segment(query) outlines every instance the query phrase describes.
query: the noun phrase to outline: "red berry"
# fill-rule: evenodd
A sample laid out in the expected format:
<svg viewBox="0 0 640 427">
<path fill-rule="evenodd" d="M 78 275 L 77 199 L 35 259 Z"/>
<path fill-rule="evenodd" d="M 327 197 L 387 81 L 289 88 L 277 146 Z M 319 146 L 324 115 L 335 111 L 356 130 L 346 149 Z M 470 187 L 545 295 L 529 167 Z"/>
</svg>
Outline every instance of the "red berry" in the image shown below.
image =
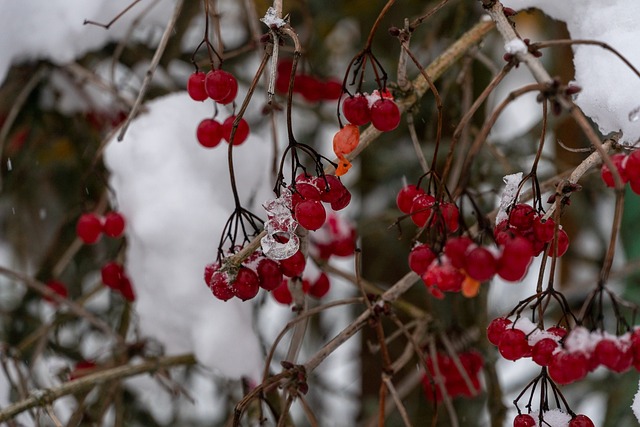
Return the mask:
<svg viewBox="0 0 640 427">
<path fill-rule="evenodd" d="M 218 263 L 210 263 L 205 266 L 204 273 L 204 280 L 208 287 L 209 286 L 210 286 L 211 281 L 214 274 L 218 271 L 220 267 Z"/>
<path fill-rule="evenodd" d="M 631 347 L 625 348 L 611 339 L 602 339 L 596 346 L 594 350 L 594 357 L 596 362 L 616 372 L 623 372 L 629 369 L 633 361 L 633 354 Z"/>
<path fill-rule="evenodd" d="M 301 251 L 297 251 L 295 254 L 288 258 L 280 261 L 280 266 L 283 274 L 288 277 L 297 277 L 301 276 L 303 272 L 306 265 L 306 261 L 304 256 Z"/>
<path fill-rule="evenodd" d="M 579 414 L 581 415 L 576 415 L 569 423 L 568 427 L 595 427 L 594 424 L 590 418 L 585 415 Z"/>
<path fill-rule="evenodd" d="M 536 343 L 533 347 L 532 352 L 532 360 L 536 363 L 541 366 L 547 366 L 550 364 L 553 354 L 554 350 L 558 347 L 558 343 L 554 340 L 550 338 L 544 338 Z"/>
<path fill-rule="evenodd" d="M 419 227 L 424 227 L 429 219 L 432 215 L 432 207 L 434 204 L 436 199 L 432 196 L 428 194 L 421 194 L 414 198 L 410 212 L 412 221 Z"/>
<path fill-rule="evenodd" d="M 533 222 L 536 216 L 536 212 L 532 206 L 525 204 L 517 204 L 511 209 L 509 213 L 509 217 L 508 221 L 510 225 L 516 228 L 521 231 L 527 231 L 533 226 Z"/>
<path fill-rule="evenodd" d="M 309 295 L 316 298 L 321 298 L 325 296 L 328 292 L 330 288 L 330 282 L 328 277 L 323 271 L 309 288 Z"/>
<path fill-rule="evenodd" d="M 234 135 L 233 146 L 241 145 L 248 137 L 250 130 L 248 123 L 242 117 L 238 124 L 238 126 Z M 231 134 L 233 126 L 236 116 L 231 116 L 226 119 L 222 125 L 222 135 L 224 139 L 228 142 L 230 142 Z"/>
<path fill-rule="evenodd" d="M 457 207 L 454 203 L 446 202 L 440 204 L 440 211 L 446 227 L 448 231 L 452 233 L 458 230 L 459 226 L 459 211 Z"/>
<path fill-rule="evenodd" d="M 334 175 L 325 175 L 314 178 L 312 182 L 319 190 L 321 194 L 320 199 L 322 201 L 329 204 L 338 202 L 344 197 L 344 193 L 348 191 L 339 178 Z"/>
<path fill-rule="evenodd" d="M 115 212 L 110 212 L 105 215 L 103 226 L 103 232 L 108 236 L 113 238 L 117 238 L 123 235 L 125 227 L 125 220 L 122 214 Z"/>
<path fill-rule="evenodd" d="M 119 264 L 115 262 L 110 262 L 101 267 L 101 278 L 104 285 L 112 289 L 116 290 L 120 288 L 124 273 L 123 267 Z"/>
<path fill-rule="evenodd" d="M 496 346 L 498 346 L 503 335 L 507 328 L 507 326 L 512 324 L 512 321 L 503 317 L 492 320 L 487 328 L 487 337 L 490 343 Z"/>
<path fill-rule="evenodd" d="M 206 74 L 203 72 L 194 72 L 189 78 L 187 84 L 187 91 L 189 95 L 193 100 L 198 101 L 203 101 L 207 99 L 208 95 L 205 89 L 205 82 Z"/>
<path fill-rule="evenodd" d="M 466 260 L 466 253 L 469 249 L 473 242 L 469 237 L 453 237 L 448 240 L 445 245 L 444 250 L 445 255 L 448 257 L 452 265 L 457 268 L 464 268 Z"/>
<path fill-rule="evenodd" d="M 528 355 L 531 350 L 524 332 L 518 329 L 510 328 L 505 330 L 498 345 L 498 349 L 501 355 L 507 360 L 516 361 Z"/>
<path fill-rule="evenodd" d="M 429 287 L 435 287 L 444 292 L 459 292 L 461 289 L 464 276 L 461 272 L 450 264 L 436 264 L 430 266 L 426 273 L 422 276 L 423 280 L 427 285 Z"/>
<path fill-rule="evenodd" d="M 421 276 L 426 273 L 427 269 L 435 259 L 436 255 L 427 245 L 423 244 L 418 244 L 411 249 L 408 260 L 410 269 L 416 273 Z"/>
<path fill-rule="evenodd" d="M 585 377 L 588 371 L 587 367 L 588 361 L 586 357 L 581 353 L 570 353 L 565 351 L 561 351 L 553 355 L 551 362 L 548 367 L 549 374 L 554 381 L 559 384 L 568 384 L 581 379 Z"/>
<path fill-rule="evenodd" d="M 555 335 L 560 338 L 564 338 L 567 334 L 567 330 L 563 327 L 559 326 L 554 326 L 549 328 L 548 327 L 547 332 L 548 332 Z"/>
<path fill-rule="evenodd" d="M 77 223 L 76 228 L 76 233 L 79 238 L 86 244 L 93 244 L 97 242 L 100 238 L 102 231 L 102 223 L 99 217 L 92 213 L 88 213 L 80 216 Z"/>
<path fill-rule="evenodd" d="M 213 119 L 203 119 L 199 124 L 196 131 L 197 141 L 203 146 L 208 148 L 212 148 L 217 146 L 221 142 L 223 133 L 222 125 L 217 121 Z"/>
<path fill-rule="evenodd" d="M 519 414 L 519 415 L 515 417 L 513 425 L 515 427 L 532 427 L 536 426 L 536 422 L 535 420 L 531 415 L 527 414 Z"/>
<path fill-rule="evenodd" d="M 630 182 L 640 182 L 640 150 L 635 150 L 627 156 L 627 158 L 624 164 L 625 175 Z"/>
<path fill-rule="evenodd" d="M 618 172 L 623 183 L 627 183 L 629 179 L 625 171 L 625 161 L 628 157 L 625 155 L 620 153 L 614 155 L 610 157 L 613 164 L 615 165 Z M 601 177 L 602 179 L 608 187 L 614 187 L 615 185 L 613 175 L 607 165 L 603 164 L 601 171 Z"/>
<path fill-rule="evenodd" d="M 497 263 L 492 253 L 486 248 L 478 246 L 466 253 L 465 268 L 470 277 L 480 282 L 491 279 L 495 275 L 497 267 Z"/>
<path fill-rule="evenodd" d="M 312 103 L 319 101 L 323 98 L 323 92 L 324 86 L 323 82 L 312 76 L 304 74 L 299 74 L 296 78 L 294 82 L 294 91 L 300 93 L 305 100 Z"/>
<path fill-rule="evenodd" d="M 367 98 L 360 94 L 348 97 L 343 101 L 343 105 L 342 107 L 343 113 L 347 121 L 357 126 L 365 125 L 371 121 L 371 113 Z"/>
<path fill-rule="evenodd" d="M 271 291 L 280 285 L 282 281 L 283 275 L 278 262 L 267 258 L 262 258 L 258 264 L 256 271 L 259 278 L 259 286 L 266 290 Z"/>
<path fill-rule="evenodd" d="M 345 187 L 340 196 L 338 199 L 330 203 L 331 208 L 335 211 L 339 211 L 347 207 L 349 204 L 351 200 L 351 193 Z"/>
<path fill-rule="evenodd" d="M 410 213 L 414 198 L 420 194 L 424 194 L 424 190 L 421 189 L 412 184 L 410 184 L 402 188 L 398 193 L 396 200 L 397 205 L 401 212 L 408 214 Z"/>
<path fill-rule="evenodd" d="M 135 295 L 131 281 L 127 276 L 123 274 L 122 280 L 121 280 L 119 289 L 118 290 L 121 294 L 127 301 L 132 302 L 136 299 Z"/>
<path fill-rule="evenodd" d="M 541 219 L 541 216 L 537 216 L 534 220 L 533 225 L 533 230 L 535 238 L 539 241 L 545 243 L 549 242 L 553 239 L 555 227 L 555 221 L 551 218 L 550 218 L 543 222 Z"/>
<path fill-rule="evenodd" d="M 342 82 L 335 80 L 329 80 L 323 83 L 323 87 L 321 93 L 322 99 L 329 101 L 334 100 L 338 100 L 342 93 Z"/>
<path fill-rule="evenodd" d="M 520 236 L 513 236 L 506 240 L 503 246 L 501 255 L 498 261 L 498 268 L 497 272 L 499 276 L 505 280 L 514 282 L 522 279 L 526 273 L 529 265 L 533 257 L 533 250 L 528 240 Z"/>
<path fill-rule="evenodd" d="M 271 292 L 271 294 L 277 302 L 285 305 L 289 305 L 293 302 L 293 298 L 288 286 L 288 280 L 283 280 L 280 285 Z"/>
<path fill-rule="evenodd" d="M 397 128 L 400 122 L 400 112 L 397 105 L 393 100 L 381 98 L 374 102 L 370 110 L 371 122 L 375 128 L 383 132 L 391 131 Z"/>
<path fill-rule="evenodd" d="M 303 182 L 298 182 L 295 187 L 295 191 L 292 192 L 292 206 L 295 208 L 301 201 L 306 200 L 321 200 L 321 193 L 315 185 L 309 183 Z"/>
<path fill-rule="evenodd" d="M 243 266 L 238 270 L 235 280 L 232 285 L 232 287 L 235 296 L 236 296 L 244 301 L 254 298 L 259 292 L 259 280 L 257 274 L 252 270 Z"/>
<path fill-rule="evenodd" d="M 308 230 L 314 231 L 322 227 L 326 219 L 326 211 L 322 203 L 317 200 L 304 200 L 296 205 L 295 210 L 295 217 L 298 223 L 303 227 Z"/>
<path fill-rule="evenodd" d="M 60 296 L 64 298 L 68 298 L 68 291 L 66 286 L 63 282 L 55 280 L 51 280 L 46 283 L 47 288 Z M 52 298 L 45 295 L 43 298 L 46 301 L 52 303 L 56 303 Z"/>
<path fill-rule="evenodd" d="M 218 272 L 214 273 L 209 283 L 210 288 L 214 296 L 219 299 L 223 301 L 227 301 L 235 296 L 234 291 L 229 283 L 227 273 Z"/>
<path fill-rule="evenodd" d="M 215 101 L 225 104 L 233 101 L 237 92 L 237 81 L 233 75 L 223 70 L 217 69 L 219 70 L 213 70 L 207 73 L 205 80 L 205 89 L 209 97 Z M 232 95 L 233 97 L 230 101 L 229 98 Z"/>
<path fill-rule="evenodd" d="M 563 229 L 559 229 L 557 235 L 557 256 L 560 257 L 568 250 L 569 244 L 569 239 L 567 233 Z M 553 256 L 554 252 L 554 242 L 551 243 L 547 252 L 547 256 Z"/>
</svg>

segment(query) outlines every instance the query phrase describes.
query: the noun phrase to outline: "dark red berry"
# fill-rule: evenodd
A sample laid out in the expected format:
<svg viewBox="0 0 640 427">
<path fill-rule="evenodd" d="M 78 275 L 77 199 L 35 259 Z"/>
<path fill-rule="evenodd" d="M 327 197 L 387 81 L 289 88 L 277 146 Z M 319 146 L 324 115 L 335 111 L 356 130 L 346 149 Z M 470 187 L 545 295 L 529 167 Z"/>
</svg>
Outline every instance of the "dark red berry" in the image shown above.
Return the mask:
<svg viewBox="0 0 640 427">
<path fill-rule="evenodd" d="M 586 357 L 581 353 L 570 353 L 565 351 L 561 351 L 554 354 L 548 368 L 549 375 L 557 383 L 562 385 L 572 383 L 585 377 L 588 371 L 587 367 L 588 361 Z"/>
<path fill-rule="evenodd" d="M 503 245 L 502 249 L 502 253 L 498 261 L 498 267 L 497 274 L 505 280 L 514 282 L 522 279 L 526 273 L 533 257 L 533 250 L 531 244 L 526 238 L 519 236 L 514 236 L 507 239 Z"/>
<path fill-rule="evenodd" d="M 217 121 L 213 119 L 203 119 L 199 124 L 196 131 L 197 141 L 203 146 L 208 148 L 212 148 L 217 146 L 221 142 L 223 133 L 222 125 Z"/>
<path fill-rule="evenodd" d="M 557 235 L 557 256 L 560 257 L 565 254 L 568 249 L 569 245 L 569 238 L 567 234 L 563 229 L 559 229 Z M 547 254 L 549 256 L 554 256 L 554 242 L 551 242 Z"/>
<path fill-rule="evenodd" d="M 424 194 L 424 190 L 421 189 L 412 184 L 409 184 L 401 189 L 398 193 L 396 200 L 397 205 L 401 212 L 408 214 L 410 213 L 414 198 L 420 194 Z"/>
<path fill-rule="evenodd" d="M 330 282 L 328 277 L 323 271 L 309 288 L 309 295 L 316 298 L 321 298 L 325 296 L 328 292 L 330 288 Z"/>
<path fill-rule="evenodd" d="M 189 78 L 187 84 L 187 91 L 189 95 L 193 100 L 198 101 L 203 101 L 207 99 L 208 95 L 205 89 L 205 82 L 206 74 L 203 72 L 194 72 Z"/>
<path fill-rule="evenodd" d="M 408 260 L 410 269 L 416 273 L 421 276 L 426 272 L 428 268 L 435 259 L 436 255 L 427 245 L 423 244 L 418 244 L 411 249 Z"/>
<path fill-rule="evenodd" d="M 205 90 L 210 98 L 217 102 L 226 103 L 233 101 L 228 99 L 232 94 L 234 99 L 237 92 L 237 81 L 233 75 L 223 70 L 217 69 L 219 70 L 213 70 L 208 73 L 205 78 Z"/>
<path fill-rule="evenodd" d="M 314 231 L 322 227 L 326 219 L 326 211 L 322 203 L 317 200 L 304 200 L 296 205 L 295 210 L 295 217 L 298 223 L 303 227 L 308 230 Z"/>
<path fill-rule="evenodd" d="M 491 279 L 495 275 L 497 268 L 497 263 L 495 258 L 489 250 L 483 247 L 478 246 L 466 253 L 465 268 L 469 276 L 474 279 L 481 282 Z"/>
<path fill-rule="evenodd" d="M 533 230 L 535 238 L 539 241 L 545 243 L 549 242 L 553 239 L 555 227 L 555 222 L 552 218 L 542 221 L 541 216 L 537 216 L 534 220 L 533 225 Z"/>
<path fill-rule="evenodd" d="M 113 238 L 117 238 L 121 237 L 124 231 L 125 227 L 125 220 L 122 214 L 118 212 L 110 212 L 105 215 L 103 225 L 103 230 L 104 234 L 108 236 Z"/>
<path fill-rule="evenodd" d="M 412 221 L 419 227 L 424 227 L 429 219 L 432 215 L 432 207 L 434 204 L 436 199 L 432 196 L 428 194 L 420 194 L 414 198 L 410 212 Z"/>
<path fill-rule="evenodd" d="M 293 301 L 293 297 L 289 289 L 288 284 L 288 280 L 284 279 L 281 284 L 272 291 L 271 294 L 277 302 L 286 305 L 290 305 Z"/>
<path fill-rule="evenodd" d="M 321 194 L 320 200 L 326 203 L 336 203 L 344 197 L 344 193 L 348 191 L 339 178 L 334 175 L 330 175 L 326 175 L 317 177 L 312 180 L 313 184 L 318 188 Z"/>
<path fill-rule="evenodd" d="M 535 344 L 532 349 L 532 360 L 536 363 L 541 366 L 547 366 L 550 364 L 553 354 L 553 353 L 558 346 L 558 343 L 554 340 L 550 338 L 544 338 Z"/>
<path fill-rule="evenodd" d="M 452 233 L 458 230 L 459 226 L 459 211 L 457 206 L 454 203 L 446 202 L 440 204 L 440 211 L 446 227 L 448 231 Z"/>
<path fill-rule="evenodd" d="M 273 290 L 281 284 L 283 276 L 279 263 L 273 260 L 266 258 L 262 258 L 258 264 L 256 271 L 258 275 L 260 287 L 268 291 Z"/>
<path fill-rule="evenodd" d="M 508 326 L 512 324 L 512 321 L 503 317 L 492 320 L 487 328 L 487 337 L 490 343 L 496 346 L 498 346 L 502 337 Z"/>
<path fill-rule="evenodd" d="M 306 261 L 304 256 L 301 251 L 297 251 L 295 254 L 288 258 L 280 261 L 280 266 L 283 274 L 288 277 L 297 277 L 301 276 L 303 272 L 306 265 Z"/>
<path fill-rule="evenodd" d="M 56 280 L 51 280 L 46 283 L 47 288 L 63 298 L 68 298 L 68 290 L 66 286 L 63 282 Z M 52 303 L 56 302 L 50 297 L 45 295 L 43 298 L 46 301 Z"/>
<path fill-rule="evenodd" d="M 397 105 L 393 100 L 381 98 L 373 103 L 370 110 L 370 114 L 372 125 L 377 129 L 383 132 L 391 131 L 397 128 L 400 122 L 400 112 Z"/>
<path fill-rule="evenodd" d="M 303 182 L 298 182 L 295 187 L 295 191 L 292 192 L 292 206 L 295 208 L 301 201 L 308 200 L 321 200 L 321 194 L 317 187 L 311 183 Z"/>
<path fill-rule="evenodd" d="M 612 156 L 610 158 L 612 162 L 615 166 L 618 172 L 623 183 L 627 183 L 629 179 L 626 170 L 626 166 L 627 156 L 623 154 L 619 153 Z M 609 168 L 606 164 L 603 164 L 601 171 L 601 177 L 602 179 L 608 187 L 614 187 L 615 185 L 613 175 Z"/>
<path fill-rule="evenodd" d="M 321 93 L 322 99 L 329 101 L 334 100 L 338 100 L 342 93 L 342 82 L 335 80 L 329 80 L 323 83 L 323 87 Z"/>
<path fill-rule="evenodd" d="M 504 333 L 498 345 L 498 349 L 501 355 L 507 360 L 516 361 L 528 355 L 531 350 L 524 332 L 518 329 L 512 328 L 507 328 Z"/>
<path fill-rule="evenodd" d="M 465 268 L 466 256 L 467 251 L 469 250 L 473 242 L 469 237 L 463 237 L 454 237 L 449 239 L 446 243 L 444 249 L 444 253 L 449 259 L 452 265 L 457 268 Z"/>
<path fill-rule="evenodd" d="M 357 126 L 365 125 L 371 121 L 371 113 L 368 101 L 366 97 L 360 94 L 345 98 L 342 108 L 346 120 Z"/>
<path fill-rule="evenodd" d="M 92 213 L 88 213 L 80 216 L 77 223 L 76 228 L 76 233 L 79 238 L 86 244 L 94 244 L 99 240 L 102 233 L 102 223 L 99 217 Z"/>
<path fill-rule="evenodd" d="M 238 271 L 235 279 L 232 285 L 232 287 L 235 296 L 236 296 L 244 301 L 254 298 L 258 293 L 260 287 L 259 284 L 259 280 L 257 274 L 252 270 L 246 267 L 242 266 Z"/>
<path fill-rule="evenodd" d="M 123 274 L 122 279 L 120 283 L 120 287 L 118 290 L 125 299 L 130 302 L 134 302 L 136 298 L 132 283 L 128 276 Z"/>
<path fill-rule="evenodd" d="M 123 267 L 119 264 L 115 262 L 107 262 L 101 269 L 101 278 L 104 285 L 112 289 L 116 290 L 120 288 L 122 280 L 124 276 L 124 271 Z"/>
<path fill-rule="evenodd" d="M 227 274 L 222 272 L 218 272 L 214 273 L 209 283 L 212 294 L 218 299 L 225 301 L 229 300 L 235 296 L 234 291 L 229 283 Z"/>
<path fill-rule="evenodd" d="M 344 189 L 341 193 L 339 198 L 336 200 L 330 203 L 331 208 L 335 211 L 339 211 L 347 207 L 349 204 L 351 200 L 351 194 L 348 189 L 347 190 L 345 186 Z"/>
<path fill-rule="evenodd" d="M 527 231 L 533 226 L 533 222 L 535 218 L 536 213 L 533 207 L 529 205 L 525 204 L 516 204 L 510 211 L 508 220 L 510 225 L 516 228 L 521 231 Z"/>
<path fill-rule="evenodd" d="M 624 166 L 625 175 L 631 183 L 636 182 L 640 182 L 640 150 L 635 150 L 627 156 Z"/>
<path fill-rule="evenodd" d="M 242 117 L 238 124 L 238 126 L 234 135 L 233 146 L 241 145 L 248 137 L 250 130 L 248 123 Z M 236 116 L 231 116 L 226 119 L 222 125 L 222 135 L 224 139 L 228 142 L 230 142 L 233 125 L 235 120 Z"/>
<path fill-rule="evenodd" d="M 534 427 L 536 426 L 536 422 L 534 418 L 530 415 L 528 414 L 520 414 L 515 417 L 513 424 L 514 427 Z"/>
<path fill-rule="evenodd" d="M 581 415 L 576 415 L 569 423 L 568 427 L 595 427 L 593 422 L 590 418 L 585 415 L 579 414 Z"/>
</svg>

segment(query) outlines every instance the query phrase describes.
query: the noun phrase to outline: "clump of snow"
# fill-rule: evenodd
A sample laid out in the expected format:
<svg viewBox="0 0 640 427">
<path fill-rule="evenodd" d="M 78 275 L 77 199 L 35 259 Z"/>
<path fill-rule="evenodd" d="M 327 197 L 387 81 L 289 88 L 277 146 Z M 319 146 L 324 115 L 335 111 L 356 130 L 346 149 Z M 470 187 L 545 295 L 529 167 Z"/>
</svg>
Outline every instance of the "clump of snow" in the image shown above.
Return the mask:
<svg viewBox="0 0 640 427">
<path fill-rule="evenodd" d="M 639 388 L 634 398 L 631 408 L 634 414 L 640 423 L 640 382 L 639 384 Z"/>
<path fill-rule="evenodd" d="M 194 133 L 199 121 L 211 115 L 211 104 L 192 101 L 186 93 L 182 92 L 154 100 L 146 105 L 147 112 L 132 123 L 123 142 L 111 141 L 105 152 L 105 161 L 112 174 L 110 182 L 115 192 L 119 209 L 127 219 L 127 268 L 137 294 L 136 308 L 141 335 L 153 337 L 165 346 L 166 352 L 172 354 L 193 352 L 202 364 L 229 377 L 249 376 L 256 379 L 261 369 L 262 352 L 253 326 L 252 305 L 235 300 L 224 302 L 214 299 L 203 279 L 204 266 L 215 259 L 220 234 L 234 207 L 228 174 L 226 144 L 207 150 L 197 143 Z M 270 181 L 266 175 L 270 145 L 253 134 L 243 145 L 234 148 L 236 176 L 242 199 L 266 200 L 270 191 Z M 226 114 L 222 110 L 217 119 L 224 120 Z M 254 205 L 244 206 L 258 212 Z"/>
<path fill-rule="evenodd" d="M 543 426 L 554 427 L 567 427 L 572 418 L 569 414 L 558 409 L 553 409 L 543 413 L 543 420 L 544 418 Z M 535 419 L 536 423 L 535 425 L 539 427 L 539 414 L 537 411 L 530 414 Z"/>
<path fill-rule="evenodd" d="M 503 177 L 503 181 L 506 185 L 502 193 L 499 205 L 499 210 L 496 217 L 496 225 L 508 218 L 507 210 L 516 199 L 519 185 L 522 180 L 523 172 L 513 174 L 507 175 Z"/>
<path fill-rule="evenodd" d="M 506 52 L 514 55 L 518 53 L 526 53 L 528 50 L 526 44 L 520 39 L 515 39 L 505 43 L 504 47 Z"/>
<path fill-rule="evenodd" d="M 288 23 L 283 19 L 278 17 L 276 9 L 272 7 L 269 7 L 266 12 L 264 17 L 260 19 L 263 23 L 269 27 L 276 26 L 274 27 L 280 28 Z"/>
<path fill-rule="evenodd" d="M 598 125 L 601 132 L 606 135 L 612 132 L 623 131 L 622 143 L 633 144 L 640 139 L 640 115 L 634 114 L 640 106 L 640 78 L 614 54 L 598 46 L 576 45 L 572 48 L 574 52 L 575 83 L 583 89 L 574 102 Z M 504 5 L 518 10 L 533 7 L 538 8 L 554 19 L 565 21 L 572 39 L 588 39 L 607 43 L 618 51 L 637 68 L 640 67 L 640 51 L 637 47 L 640 31 L 636 17 L 640 15 L 640 2 L 633 0 L 612 0 L 605 2 L 597 0 L 503 0 Z"/>
</svg>

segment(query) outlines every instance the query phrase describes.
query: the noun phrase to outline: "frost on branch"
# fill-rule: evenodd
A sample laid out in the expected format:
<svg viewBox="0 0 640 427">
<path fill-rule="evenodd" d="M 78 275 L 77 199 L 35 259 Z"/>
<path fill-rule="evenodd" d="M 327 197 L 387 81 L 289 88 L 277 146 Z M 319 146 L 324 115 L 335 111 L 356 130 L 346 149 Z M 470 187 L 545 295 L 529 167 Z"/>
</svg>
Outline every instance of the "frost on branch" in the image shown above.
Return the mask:
<svg viewBox="0 0 640 427">
<path fill-rule="evenodd" d="M 284 19 L 277 17 L 277 12 L 274 7 L 269 7 L 264 17 L 259 20 L 269 27 L 275 26 L 275 27 L 279 28 L 287 24 Z"/>
<path fill-rule="evenodd" d="M 519 185 L 522 180 L 523 174 L 524 173 L 520 172 L 519 173 L 507 175 L 503 177 L 503 180 L 506 185 L 501 196 L 498 213 L 496 217 L 496 225 L 507 219 L 507 210 L 516 200 Z"/>
</svg>

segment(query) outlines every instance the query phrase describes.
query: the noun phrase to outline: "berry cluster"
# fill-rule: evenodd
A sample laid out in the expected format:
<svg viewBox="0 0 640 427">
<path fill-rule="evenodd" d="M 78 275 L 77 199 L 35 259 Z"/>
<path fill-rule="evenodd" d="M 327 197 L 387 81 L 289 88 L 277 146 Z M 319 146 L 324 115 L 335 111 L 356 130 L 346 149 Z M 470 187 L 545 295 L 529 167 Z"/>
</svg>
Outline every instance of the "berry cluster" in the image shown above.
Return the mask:
<svg viewBox="0 0 640 427">
<path fill-rule="evenodd" d="M 457 366 L 453 357 L 446 353 L 438 352 L 436 360 L 439 372 L 442 374 L 447 395 L 451 397 L 472 397 L 478 394 L 480 390 L 480 373 L 484 362 L 481 354 L 476 351 L 471 350 L 460 353 L 456 355 L 465 371 L 467 376 L 471 383 L 473 389 L 470 388 Z M 423 376 L 422 381 L 424 390 L 427 397 L 430 400 L 442 401 L 443 397 L 440 388 L 432 379 L 436 374 L 434 363 L 431 357 L 427 357 L 426 364 L 428 373 Z"/>
<path fill-rule="evenodd" d="M 231 103 L 235 100 L 238 90 L 238 82 L 232 74 L 220 69 L 207 72 L 195 71 L 189 78 L 187 84 L 187 92 L 194 101 L 203 101 L 210 99 L 219 104 L 226 105 Z M 214 118 L 208 118 L 201 121 L 196 129 L 196 136 L 199 143 L 206 148 L 216 147 L 223 140 L 230 142 L 234 122 L 236 121 L 236 116 L 232 115 L 221 123 Z M 248 137 L 250 130 L 248 123 L 240 117 L 233 139 L 233 145 L 241 145 Z"/>
<path fill-rule="evenodd" d="M 504 359 L 515 361 L 528 356 L 539 365 L 548 368 L 549 375 L 557 384 L 568 384 L 582 379 L 590 372 L 601 366 L 618 373 L 626 372 L 633 366 L 640 371 L 640 328 L 616 337 L 600 330 L 590 331 L 583 327 L 577 327 L 568 332 L 564 328 L 553 327 L 543 331 L 527 319 L 521 318 L 514 322 L 505 317 L 492 320 L 487 330 L 488 340 L 496 346 Z"/>
<path fill-rule="evenodd" d="M 622 154 L 616 154 L 610 157 L 623 183 L 629 183 L 632 190 L 635 194 L 640 194 L 640 150 L 635 150 L 628 155 Z M 606 164 L 603 164 L 601 171 L 601 178 L 609 188 L 615 186 L 613 175 L 611 171 Z"/>
<path fill-rule="evenodd" d="M 302 277 L 302 291 L 306 294 L 318 299 L 324 297 L 329 291 L 331 286 L 329 277 L 324 272 L 320 272 L 314 280 L 307 277 Z M 287 279 L 283 279 L 280 285 L 271 292 L 271 294 L 276 301 L 285 305 L 291 305 L 293 302 L 293 296 L 289 287 L 289 282 Z"/>
<path fill-rule="evenodd" d="M 294 83 L 293 92 L 301 95 L 304 100 L 311 103 L 322 101 L 331 101 L 339 99 L 342 92 L 342 84 L 338 81 L 334 79 L 323 80 L 309 74 L 304 73 L 300 73 L 295 76 Z M 278 62 L 275 84 L 275 89 L 278 93 L 287 94 L 293 65 L 292 59 L 285 59 Z"/>
<path fill-rule="evenodd" d="M 358 93 L 349 96 L 342 102 L 342 111 L 344 116 L 347 121 L 356 126 L 362 126 L 371 123 L 378 131 L 387 132 L 396 129 L 400 122 L 400 111 L 391 94 L 387 91 L 381 92 L 376 90 L 370 95 L 363 93 Z"/>
<path fill-rule="evenodd" d="M 570 415 L 558 409 L 555 409 L 544 412 L 541 417 L 538 413 L 522 414 L 517 415 L 514 419 L 513 426 L 516 427 L 539 427 L 538 419 L 542 419 L 542 425 L 558 427 L 594 427 L 593 421 L 587 416 L 582 414 L 576 415 L 574 414 Z"/>
<path fill-rule="evenodd" d="M 103 233 L 109 237 L 116 238 L 122 237 L 125 227 L 125 220 L 121 213 L 115 212 L 109 212 L 103 218 L 93 213 L 87 213 L 80 216 L 76 225 L 76 235 L 86 244 L 94 244 L 98 242 Z"/>
<path fill-rule="evenodd" d="M 326 210 L 323 203 L 328 204 L 334 212 L 344 209 L 351 202 L 351 195 L 349 191 L 335 175 L 327 175 L 312 177 L 301 173 L 296 179 L 295 185 L 290 186 L 293 215 L 294 220 L 301 226 L 308 230 L 313 231 L 320 229 L 325 223 L 327 216 Z"/>
<path fill-rule="evenodd" d="M 127 301 L 131 302 L 135 301 L 135 295 L 131 281 L 121 264 L 112 261 L 105 264 L 101 269 L 101 279 L 104 285 L 116 292 L 121 294 Z"/>
</svg>

